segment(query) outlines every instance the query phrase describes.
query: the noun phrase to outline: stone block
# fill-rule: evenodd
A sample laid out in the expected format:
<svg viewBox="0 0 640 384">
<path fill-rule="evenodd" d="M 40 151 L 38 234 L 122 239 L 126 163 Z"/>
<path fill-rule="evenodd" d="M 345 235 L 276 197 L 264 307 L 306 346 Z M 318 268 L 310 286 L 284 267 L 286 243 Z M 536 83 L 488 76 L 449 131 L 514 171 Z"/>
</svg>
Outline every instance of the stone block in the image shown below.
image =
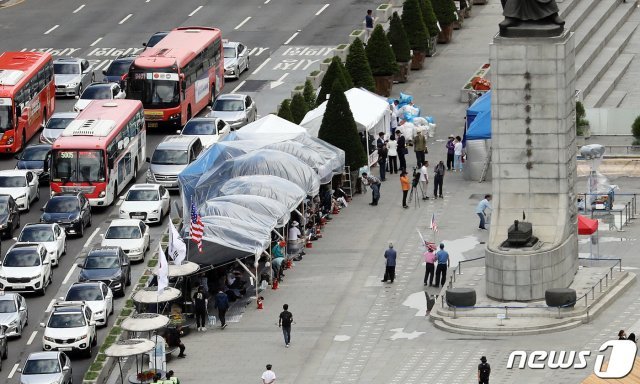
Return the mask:
<svg viewBox="0 0 640 384">
<path fill-rule="evenodd" d="M 516 271 L 516 285 L 519 286 L 530 286 L 531 284 L 531 279 L 530 270 L 524 270 L 520 271 Z"/>
<path fill-rule="evenodd" d="M 542 273 L 543 271 L 543 282 L 546 283 L 551 283 L 555 280 L 555 276 L 553 274 L 553 267 L 551 266 L 547 267 L 544 267 Z"/>
<path fill-rule="evenodd" d="M 515 271 L 516 269 L 516 265 L 515 256 L 503 256 L 502 261 L 502 271 Z M 503 277 L 504 279 L 504 274 Z"/>
<path fill-rule="evenodd" d="M 540 59 L 554 58 L 558 57 L 557 51 L 557 47 L 553 45 L 528 45 L 526 48 L 526 58 L 531 60 Z"/>
<path fill-rule="evenodd" d="M 486 285 L 486 292 L 489 297 L 497 298 L 498 299 L 502 299 L 503 295 L 503 285 L 501 284 L 489 283 L 489 281 Z"/>
<path fill-rule="evenodd" d="M 539 60 L 527 60 L 526 64 L 526 68 L 533 76 L 540 75 L 548 75 L 557 74 L 557 76 L 562 76 L 562 72 L 557 70 L 558 66 L 562 65 L 561 61 L 553 59 L 543 59 Z"/>
<path fill-rule="evenodd" d="M 490 61 L 491 67 L 492 69 L 495 68 L 497 69 L 498 73 L 502 74 L 523 75 L 526 71 L 526 62 L 523 60 L 505 60 L 497 61 L 493 56 Z"/>
<path fill-rule="evenodd" d="M 516 300 L 516 287 L 513 285 L 503 285 L 502 290 L 502 299 L 508 301 L 512 300 Z"/>
<path fill-rule="evenodd" d="M 542 278 L 542 271 L 541 266 L 539 267 L 537 266 L 542 264 L 542 259 L 539 257 L 534 257 L 536 258 L 532 258 L 532 268 L 530 272 L 530 277 L 532 285 L 533 284 L 542 284 L 543 279 Z"/>
<path fill-rule="evenodd" d="M 487 273 L 486 279 L 488 282 L 501 283 L 501 275 L 501 271 L 498 270 L 494 268 L 487 267 L 486 270 L 486 275 Z"/>
<path fill-rule="evenodd" d="M 533 167 L 529 170 L 529 174 L 531 178 L 541 179 L 547 177 L 557 179 L 561 179 L 559 171 L 559 164 L 541 164 L 533 161 Z"/>
<path fill-rule="evenodd" d="M 527 56 L 527 47 L 523 46 L 502 46 L 496 50 L 496 56 L 491 57 L 497 57 L 498 61 L 515 60 L 525 60 Z"/>
<path fill-rule="evenodd" d="M 515 257 L 516 263 L 516 269 L 518 272 L 522 271 L 526 271 L 528 272 L 531 268 L 531 256 L 529 255 L 521 255 Z"/>
<path fill-rule="evenodd" d="M 520 300 L 527 301 L 532 299 L 532 296 L 531 287 L 528 283 L 527 285 L 517 285 L 516 288 L 516 300 Z"/>
<path fill-rule="evenodd" d="M 532 298 L 537 298 L 544 297 L 544 290 L 542 284 L 535 284 L 535 283 L 531 285 Z"/>
</svg>

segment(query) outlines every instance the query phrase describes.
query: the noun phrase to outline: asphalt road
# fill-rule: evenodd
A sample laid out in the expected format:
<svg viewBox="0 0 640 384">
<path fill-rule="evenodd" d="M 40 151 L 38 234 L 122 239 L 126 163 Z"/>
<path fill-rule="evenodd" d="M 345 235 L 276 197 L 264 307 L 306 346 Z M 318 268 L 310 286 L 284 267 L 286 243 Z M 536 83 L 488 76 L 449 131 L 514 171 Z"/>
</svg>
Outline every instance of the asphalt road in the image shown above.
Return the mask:
<svg viewBox="0 0 640 384">
<path fill-rule="evenodd" d="M 84 57 L 93 63 L 97 80 L 102 78 L 101 70 L 106 68 L 111 60 L 124 53 L 136 53 L 142 50 L 142 45 L 152 33 L 181 26 L 196 25 L 215 26 L 222 29 L 224 38 L 245 43 L 249 47 L 251 58 L 251 69 L 243 74 L 240 80 L 227 81 L 224 92 L 245 92 L 255 96 L 261 114 L 273 112 L 277 104 L 297 85 L 303 82 L 306 75 L 319 66 L 319 61 L 329 54 L 329 48 L 346 41 L 346 35 L 360 23 L 367 8 L 374 8 L 374 2 L 357 0 L 329 3 L 306 0 L 209 1 L 183 0 L 178 3 L 170 0 L 112 0 L 108 2 L 26 0 L 0 9 L 0 51 L 45 50 L 57 57 Z M 77 280 L 78 268 L 74 267 L 77 257 L 88 251 L 91 246 L 99 244 L 102 234 L 110 221 L 118 215 L 114 208 L 92 210 L 94 227 L 85 232 L 85 238 L 69 238 L 68 252 L 54 271 L 53 283 L 45 296 L 27 295 L 30 321 L 21 339 L 9 341 L 9 357 L 2 365 L 1 382 L 17 383 L 19 375 L 16 370 L 29 353 L 41 350 L 42 330 L 38 324 L 46 320 L 52 300 L 65 294 L 69 285 Z M 31 207 L 31 211 L 22 215 L 21 224 L 37 222 L 49 192 L 47 186 L 42 186 L 41 200 Z M 92 359 L 71 356 L 75 382 L 79 382 Z M 154 131 L 148 133 L 147 150 L 150 153 L 169 131 Z M 56 112 L 72 110 L 75 99 L 57 99 Z M 0 169 L 11 169 L 16 165 L 13 157 L 0 157 Z M 132 278 L 136 279 L 142 273 L 144 264 L 134 264 Z M 152 238 L 158 239 L 165 226 L 152 227 Z M 328 48 L 315 54 L 301 51 L 309 47 L 323 47 Z M 116 299 L 116 312 L 124 305 L 124 299 Z M 100 344 L 108 331 L 102 329 L 98 331 Z M 6 250 L 13 241 L 6 241 L 1 249 Z M 138 182 L 144 182 L 144 172 L 140 172 Z"/>
</svg>

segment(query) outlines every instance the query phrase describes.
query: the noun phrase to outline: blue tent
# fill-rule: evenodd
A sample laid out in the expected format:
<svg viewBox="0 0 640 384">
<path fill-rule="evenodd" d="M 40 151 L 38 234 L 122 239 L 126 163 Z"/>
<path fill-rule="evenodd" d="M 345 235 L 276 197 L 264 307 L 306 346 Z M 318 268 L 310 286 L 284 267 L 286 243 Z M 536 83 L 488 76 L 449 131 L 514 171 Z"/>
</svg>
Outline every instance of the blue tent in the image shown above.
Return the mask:
<svg viewBox="0 0 640 384">
<path fill-rule="evenodd" d="M 467 110 L 467 128 L 465 134 L 465 140 L 482 140 L 491 138 L 491 91 L 487 91 L 472 104 Z"/>
</svg>

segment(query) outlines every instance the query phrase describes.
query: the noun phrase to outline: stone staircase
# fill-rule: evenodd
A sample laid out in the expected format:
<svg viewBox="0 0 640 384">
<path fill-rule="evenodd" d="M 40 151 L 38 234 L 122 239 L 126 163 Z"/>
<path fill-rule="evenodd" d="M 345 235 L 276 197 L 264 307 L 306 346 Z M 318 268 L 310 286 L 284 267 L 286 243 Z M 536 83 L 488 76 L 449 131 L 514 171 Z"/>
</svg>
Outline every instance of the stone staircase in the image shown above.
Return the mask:
<svg viewBox="0 0 640 384">
<path fill-rule="evenodd" d="M 581 91 L 581 97 L 586 107 L 601 107 L 607 100 L 607 105 L 617 107 L 627 94 L 623 91 L 614 91 L 615 87 L 622 78 L 634 58 L 634 54 L 622 53 L 639 24 L 637 20 L 629 20 L 637 5 L 636 1 L 628 0 L 625 4 L 620 0 L 565 0 L 558 3 L 560 10 L 560 15 L 566 20 L 566 27 L 571 29 L 574 33 L 576 52 L 575 64 L 577 77 L 576 88 Z"/>
</svg>

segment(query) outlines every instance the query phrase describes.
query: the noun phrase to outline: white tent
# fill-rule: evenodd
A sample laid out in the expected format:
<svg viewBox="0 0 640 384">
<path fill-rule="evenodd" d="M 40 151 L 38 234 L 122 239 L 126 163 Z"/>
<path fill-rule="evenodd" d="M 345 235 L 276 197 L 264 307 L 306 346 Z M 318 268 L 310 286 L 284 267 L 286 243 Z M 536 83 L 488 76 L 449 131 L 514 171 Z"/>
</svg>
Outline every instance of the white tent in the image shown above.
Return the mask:
<svg viewBox="0 0 640 384">
<path fill-rule="evenodd" d="M 390 130 L 390 121 L 391 115 L 388 102 L 383 98 L 373 93 L 361 88 L 353 88 L 345 92 L 348 101 L 356 124 L 359 131 L 377 137 L 377 132 L 384 132 L 388 134 Z M 317 137 L 322 121 L 326 107 L 327 100 L 319 106 L 306 114 L 300 125 L 308 130 L 310 135 Z M 370 154 L 367 147 L 367 152 L 370 166 L 377 161 L 377 151 Z"/>
<path fill-rule="evenodd" d="M 235 132 L 236 136 L 241 140 L 255 140 L 266 139 L 264 137 L 285 136 L 278 139 L 288 139 L 307 132 L 306 130 L 300 126 L 279 117 L 273 114 L 269 114 L 243 127 Z"/>
</svg>

